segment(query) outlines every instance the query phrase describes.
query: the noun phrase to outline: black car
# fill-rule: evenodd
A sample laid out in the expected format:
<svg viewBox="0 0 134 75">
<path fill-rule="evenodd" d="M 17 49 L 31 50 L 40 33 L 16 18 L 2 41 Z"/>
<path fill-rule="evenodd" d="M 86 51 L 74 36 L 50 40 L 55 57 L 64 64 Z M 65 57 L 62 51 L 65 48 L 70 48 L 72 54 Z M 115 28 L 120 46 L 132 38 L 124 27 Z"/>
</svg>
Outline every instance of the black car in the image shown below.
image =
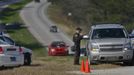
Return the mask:
<svg viewBox="0 0 134 75">
<path fill-rule="evenodd" d="M 50 32 L 58 32 L 58 30 L 57 26 L 51 26 L 50 28 Z"/>
</svg>

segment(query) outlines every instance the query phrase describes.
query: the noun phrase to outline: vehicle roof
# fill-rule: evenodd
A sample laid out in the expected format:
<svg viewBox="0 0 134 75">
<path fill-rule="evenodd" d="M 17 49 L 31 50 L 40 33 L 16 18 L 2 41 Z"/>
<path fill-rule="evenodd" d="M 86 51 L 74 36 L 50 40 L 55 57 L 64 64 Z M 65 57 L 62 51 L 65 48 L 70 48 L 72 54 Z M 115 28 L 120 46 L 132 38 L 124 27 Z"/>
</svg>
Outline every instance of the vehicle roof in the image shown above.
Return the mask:
<svg viewBox="0 0 134 75">
<path fill-rule="evenodd" d="M 9 36 L 1 35 L 0 36 L 1 37 L 7 37 Z"/>
<path fill-rule="evenodd" d="M 57 43 L 55 44 L 62 43 L 66 43 L 63 41 L 54 41 L 51 43 Z"/>
<path fill-rule="evenodd" d="M 65 46 L 66 45 L 65 42 L 61 41 L 55 41 L 51 43 L 51 46 L 55 46 L 64 45 Z"/>
<path fill-rule="evenodd" d="M 90 27 L 93 29 L 99 29 L 112 28 L 125 28 L 120 24 L 97 24 Z"/>
<path fill-rule="evenodd" d="M 50 26 L 53 27 L 58 27 L 56 25 L 52 25 L 54 26 Z"/>
</svg>

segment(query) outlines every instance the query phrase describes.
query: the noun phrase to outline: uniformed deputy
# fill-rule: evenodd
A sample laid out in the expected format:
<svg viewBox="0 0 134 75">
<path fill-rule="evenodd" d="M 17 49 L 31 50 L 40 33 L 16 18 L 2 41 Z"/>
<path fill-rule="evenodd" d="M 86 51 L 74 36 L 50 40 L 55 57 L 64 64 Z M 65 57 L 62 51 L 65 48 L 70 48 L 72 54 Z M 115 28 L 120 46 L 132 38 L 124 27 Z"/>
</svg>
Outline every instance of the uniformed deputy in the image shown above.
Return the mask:
<svg viewBox="0 0 134 75">
<path fill-rule="evenodd" d="M 74 35 L 73 34 L 73 39 L 75 50 L 74 61 L 74 65 L 79 65 L 80 51 L 80 43 L 83 37 L 83 35 L 81 33 L 82 29 L 80 28 L 76 28 L 76 31 Z"/>
</svg>

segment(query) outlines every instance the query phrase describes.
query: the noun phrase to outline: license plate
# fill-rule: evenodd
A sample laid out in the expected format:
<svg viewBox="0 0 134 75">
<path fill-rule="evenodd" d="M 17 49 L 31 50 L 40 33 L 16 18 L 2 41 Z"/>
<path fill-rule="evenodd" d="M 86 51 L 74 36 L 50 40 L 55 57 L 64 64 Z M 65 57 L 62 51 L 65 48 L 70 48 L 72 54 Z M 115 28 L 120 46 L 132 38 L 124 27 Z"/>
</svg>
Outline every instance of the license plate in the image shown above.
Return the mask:
<svg viewBox="0 0 134 75">
<path fill-rule="evenodd" d="M 117 57 L 107 57 L 107 60 L 117 60 Z"/>
<path fill-rule="evenodd" d="M 12 61 L 16 61 L 16 58 L 14 57 L 10 57 L 11 62 Z"/>
</svg>

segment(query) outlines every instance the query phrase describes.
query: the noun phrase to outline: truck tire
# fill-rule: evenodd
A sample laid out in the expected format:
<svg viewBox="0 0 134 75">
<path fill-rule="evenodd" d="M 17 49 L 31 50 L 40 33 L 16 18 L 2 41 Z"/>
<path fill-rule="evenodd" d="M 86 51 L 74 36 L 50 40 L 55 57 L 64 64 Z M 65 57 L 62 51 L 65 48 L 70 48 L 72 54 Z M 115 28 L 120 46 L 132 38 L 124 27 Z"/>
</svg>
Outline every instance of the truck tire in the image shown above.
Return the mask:
<svg viewBox="0 0 134 75">
<path fill-rule="evenodd" d="M 24 65 L 31 65 L 31 54 L 29 53 L 24 53 Z"/>
<path fill-rule="evenodd" d="M 128 66 L 134 66 L 134 59 L 133 57 L 131 61 L 125 61 L 124 60 L 123 65 Z"/>
<path fill-rule="evenodd" d="M 129 66 L 134 66 L 134 51 L 133 54 L 132 60 L 125 62 L 123 62 L 124 65 Z"/>
<path fill-rule="evenodd" d="M 127 66 L 131 66 L 131 62 L 130 61 L 126 61 L 122 63 L 124 64 L 122 65 Z"/>
</svg>

